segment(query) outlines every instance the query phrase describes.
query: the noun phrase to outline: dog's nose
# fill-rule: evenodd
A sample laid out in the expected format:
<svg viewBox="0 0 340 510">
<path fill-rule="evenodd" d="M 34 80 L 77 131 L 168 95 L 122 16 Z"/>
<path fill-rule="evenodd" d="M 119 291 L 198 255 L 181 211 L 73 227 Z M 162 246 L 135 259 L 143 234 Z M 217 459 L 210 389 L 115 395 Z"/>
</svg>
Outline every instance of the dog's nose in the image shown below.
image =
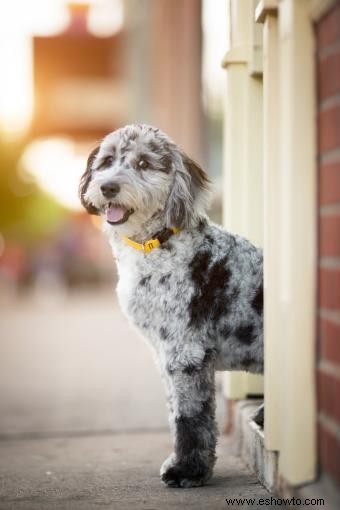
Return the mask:
<svg viewBox="0 0 340 510">
<path fill-rule="evenodd" d="M 104 197 L 110 199 L 108 198 L 113 198 L 120 190 L 120 186 L 116 183 L 112 182 L 106 182 L 101 185 L 100 188 Z"/>
</svg>

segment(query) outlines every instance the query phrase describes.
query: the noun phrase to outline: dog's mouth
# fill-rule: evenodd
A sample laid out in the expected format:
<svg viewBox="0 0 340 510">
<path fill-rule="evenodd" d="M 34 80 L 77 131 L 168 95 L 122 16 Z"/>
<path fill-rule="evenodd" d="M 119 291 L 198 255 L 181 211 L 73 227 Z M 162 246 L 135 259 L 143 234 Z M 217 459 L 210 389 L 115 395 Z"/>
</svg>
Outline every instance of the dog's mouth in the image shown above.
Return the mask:
<svg viewBox="0 0 340 510">
<path fill-rule="evenodd" d="M 110 202 L 106 207 L 105 210 L 106 221 L 112 225 L 117 225 L 125 223 L 134 211 L 133 209 L 129 209 L 119 204 L 114 204 Z"/>
</svg>

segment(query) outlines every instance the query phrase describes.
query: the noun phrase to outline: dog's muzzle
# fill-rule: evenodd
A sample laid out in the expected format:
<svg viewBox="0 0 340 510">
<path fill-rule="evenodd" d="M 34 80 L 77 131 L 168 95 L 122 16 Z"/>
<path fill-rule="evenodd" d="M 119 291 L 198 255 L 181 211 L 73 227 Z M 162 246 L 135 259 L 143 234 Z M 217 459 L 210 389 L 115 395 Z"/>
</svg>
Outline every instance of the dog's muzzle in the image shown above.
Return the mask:
<svg viewBox="0 0 340 510">
<path fill-rule="evenodd" d="M 105 183 L 103 183 L 100 187 L 101 191 L 104 197 L 108 199 L 114 198 L 119 192 L 120 188 L 119 184 L 109 181 Z"/>
<path fill-rule="evenodd" d="M 113 202 L 113 200 L 120 191 L 120 185 L 117 183 L 111 181 L 107 181 L 100 186 L 103 197 L 111 201 L 106 204 L 105 211 L 106 220 L 109 224 L 113 225 L 117 225 L 125 223 L 129 217 L 134 211 L 133 209 L 129 209 L 122 205 L 117 203 Z"/>
</svg>

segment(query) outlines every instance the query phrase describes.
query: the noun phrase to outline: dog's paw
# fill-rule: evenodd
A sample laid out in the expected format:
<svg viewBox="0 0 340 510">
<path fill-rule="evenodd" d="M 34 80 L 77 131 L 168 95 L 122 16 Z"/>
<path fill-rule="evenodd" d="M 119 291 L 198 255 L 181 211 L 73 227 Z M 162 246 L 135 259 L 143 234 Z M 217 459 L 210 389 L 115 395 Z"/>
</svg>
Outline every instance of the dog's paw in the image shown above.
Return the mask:
<svg viewBox="0 0 340 510">
<path fill-rule="evenodd" d="M 160 469 L 160 476 L 162 477 L 165 472 L 171 467 L 176 464 L 176 460 L 175 453 L 171 453 L 168 457 L 163 463 Z"/>
<path fill-rule="evenodd" d="M 162 482 L 167 486 L 173 488 L 189 488 L 202 486 L 210 477 L 212 473 L 212 470 L 206 466 L 201 466 L 195 462 L 195 465 L 177 463 L 174 454 L 171 454 L 163 464 L 160 473 Z"/>
</svg>

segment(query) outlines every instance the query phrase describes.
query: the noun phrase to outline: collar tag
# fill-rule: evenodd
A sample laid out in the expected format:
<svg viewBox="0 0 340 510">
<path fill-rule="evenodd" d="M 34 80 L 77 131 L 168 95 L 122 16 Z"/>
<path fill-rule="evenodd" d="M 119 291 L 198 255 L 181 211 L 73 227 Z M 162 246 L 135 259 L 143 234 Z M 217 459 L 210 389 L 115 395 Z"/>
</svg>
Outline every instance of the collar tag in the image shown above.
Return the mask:
<svg viewBox="0 0 340 510">
<path fill-rule="evenodd" d="M 158 239 L 153 239 L 148 241 L 147 240 L 144 244 L 143 242 L 143 249 L 145 253 L 149 253 L 150 252 L 155 248 L 159 247 L 161 243 L 160 242 Z"/>
<path fill-rule="evenodd" d="M 138 243 L 125 236 L 121 237 L 125 243 L 134 248 L 145 253 L 150 253 L 154 248 L 158 248 L 161 244 L 160 240 L 156 238 L 157 239 L 150 239 L 143 243 Z M 178 229 L 174 227 L 170 229 L 174 235 L 179 232 L 179 229 Z"/>
</svg>

